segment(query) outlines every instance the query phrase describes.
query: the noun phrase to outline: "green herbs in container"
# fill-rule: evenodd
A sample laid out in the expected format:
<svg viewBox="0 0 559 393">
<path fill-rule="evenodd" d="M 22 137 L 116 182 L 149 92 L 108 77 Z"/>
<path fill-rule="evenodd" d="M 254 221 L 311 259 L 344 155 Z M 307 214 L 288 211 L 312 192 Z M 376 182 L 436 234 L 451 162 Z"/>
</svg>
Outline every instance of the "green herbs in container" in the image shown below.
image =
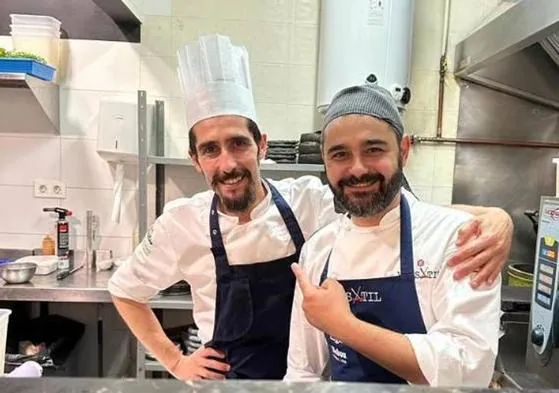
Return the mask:
<svg viewBox="0 0 559 393">
<path fill-rule="evenodd" d="M 20 58 L 34 60 L 43 64 L 47 64 L 46 63 L 45 59 L 40 56 L 28 52 L 20 51 L 9 51 L 4 48 L 0 47 L 0 59 L 3 58 Z"/>
</svg>

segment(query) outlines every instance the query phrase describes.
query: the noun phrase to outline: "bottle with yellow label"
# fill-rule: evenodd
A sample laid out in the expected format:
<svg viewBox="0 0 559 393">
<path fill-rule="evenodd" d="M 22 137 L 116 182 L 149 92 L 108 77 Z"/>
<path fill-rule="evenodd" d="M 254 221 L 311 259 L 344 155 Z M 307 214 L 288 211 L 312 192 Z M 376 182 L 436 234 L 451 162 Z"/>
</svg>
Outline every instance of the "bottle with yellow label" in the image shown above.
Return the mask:
<svg viewBox="0 0 559 393">
<path fill-rule="evenodd" d="M 43 255 L 55 255 L 55 244 L 53 239 L 47 234 L 43 239 L 42 242 L 42 251 Z"/>
</svg>

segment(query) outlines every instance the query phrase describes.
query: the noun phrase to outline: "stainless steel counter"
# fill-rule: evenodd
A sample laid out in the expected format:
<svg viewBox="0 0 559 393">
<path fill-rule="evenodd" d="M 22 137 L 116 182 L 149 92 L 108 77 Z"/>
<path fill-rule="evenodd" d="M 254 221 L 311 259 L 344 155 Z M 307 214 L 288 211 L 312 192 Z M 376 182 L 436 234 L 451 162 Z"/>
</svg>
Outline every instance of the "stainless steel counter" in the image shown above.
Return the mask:
<svg viewBox="0 0 559 393">
<path fill-rule="evenodd" d="M 30 282 L 25 284 L 0 284 L 0 301 L 31 301 L 54 302 L 87 303 L 111 303 L 111 298 L 106 286 L 114 270 L 98 272 L 88 270 L 84 268 L 61 280 L 56 280 L 56 272 L 45 276 L 34 276 Z M 150 301 L 150 307 L 160 309 L 192 309 L 192 299 L 190 295 L 179 295 L 175 296 L 158 296 Z"/>
</svg>

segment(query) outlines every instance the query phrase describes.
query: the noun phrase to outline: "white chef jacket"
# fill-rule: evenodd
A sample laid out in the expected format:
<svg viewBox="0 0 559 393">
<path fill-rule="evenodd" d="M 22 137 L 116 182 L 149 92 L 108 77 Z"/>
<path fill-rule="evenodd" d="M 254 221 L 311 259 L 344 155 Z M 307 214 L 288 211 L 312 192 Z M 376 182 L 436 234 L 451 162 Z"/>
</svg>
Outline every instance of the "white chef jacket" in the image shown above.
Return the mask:
<svg viewBox="0 0 559 393">
<path fill-rule="evenodd" d="M 108 287 L 112 295 L 145 303 L 160 291 L 183 279 L 190 283 L 193 300 L 193 318 L 199 329 L 198 335 L 204 343 L 212 338 L 214 325 L 216 290 L 215 261 L 210 249 L 211 245 L 209 230 L 209 214 L 214 191 L 206 191 L 187 198 L 182 198 L 168 203 L 162 214 L 150 229 L 142 242 L 111 278 Z M 295 247 L 283 220 L 271 198 L 270 188 L 265 184 L 267 195 L 251 212 L 251 220 L 243 224 L 238 224 L 238 218 L 219 213 L 219 222 L 228 259 L 231 265 L 249 264 L 269 261 L 288 256 L 295 252 Z M 334 208 L 333 196 L 327 185 L 323 185 L 317 176 L 304 176 L 297 179 L 270 180 L 292 209 L 306 240 L 320 227 L 337 218 Z"/>
<path fill-rule="evenodd" d="M 491 379 L 498 347 L 500 308 L 500 276 L 492 286 L 475 290 L 471 288 L 468 278 L 456 282 L 452 276 L 454 269 L 448 267 L 447 262 L 456 249 L 455 243 L 458 229 L 471 217 L 466 213 L 417 201 L 404 192 L 410 205 L 412 228 L 415 282 L 421 312 L 427 332 L 426 334 L 407 334 L 423 374 L 431 386 L 472 386 L 487 387 Z M 313 283 L 318 285 L 329 251 L 332 250 L 329 266 L 328 276 L 341 280 L 385 277 L 399 275 L 400 265 L 400 210 L 399 205 L 385 215 L 377 227 L 356 227 L 347 216 L 341 217 L 314 234 L 303 247 L 300 262 Z M 288 369 L 284 380 L 320 380 L 328 363 L 328 348 L 324 334 L 309 324 L 302 309 L 302 293 L 297 285 L 293 304 L 288 357 Z"/>
</svg>

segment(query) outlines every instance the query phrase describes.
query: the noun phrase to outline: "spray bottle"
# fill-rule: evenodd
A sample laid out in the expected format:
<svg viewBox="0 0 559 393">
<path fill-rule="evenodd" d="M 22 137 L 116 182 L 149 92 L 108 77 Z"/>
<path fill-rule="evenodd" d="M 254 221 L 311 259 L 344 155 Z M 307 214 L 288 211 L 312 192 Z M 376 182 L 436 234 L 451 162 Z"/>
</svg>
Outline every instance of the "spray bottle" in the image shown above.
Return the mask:
<svg viewBox="0 0 559 393">
<path fill-rule="evenodd" d="M 56 223 L 57 242 L 58 270 L 70 270 L 69 245 L 69 224 L 65 217 L 71 216 L 72 212 L 66 209 L 58 207 L 52 208 L 43 208 L 43 212 L 54 212 L 58 214 L 58 219 Z"/>
</svg>

